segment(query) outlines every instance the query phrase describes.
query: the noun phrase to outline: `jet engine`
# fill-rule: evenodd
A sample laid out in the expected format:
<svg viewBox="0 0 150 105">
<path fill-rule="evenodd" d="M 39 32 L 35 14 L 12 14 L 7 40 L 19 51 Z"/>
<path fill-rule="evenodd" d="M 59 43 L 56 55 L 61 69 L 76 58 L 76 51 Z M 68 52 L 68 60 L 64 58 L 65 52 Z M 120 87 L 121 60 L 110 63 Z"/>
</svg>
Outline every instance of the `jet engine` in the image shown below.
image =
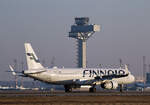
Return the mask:
<svg viewBox="0 0 150 105">
<path fill-rule="evenodd" d="M 101 84 L 101 86 L 102 88 L 107 89 L 116 89 L 118 87 L 118 83 L 115 81 L 107 81 Z"/>
</svg>

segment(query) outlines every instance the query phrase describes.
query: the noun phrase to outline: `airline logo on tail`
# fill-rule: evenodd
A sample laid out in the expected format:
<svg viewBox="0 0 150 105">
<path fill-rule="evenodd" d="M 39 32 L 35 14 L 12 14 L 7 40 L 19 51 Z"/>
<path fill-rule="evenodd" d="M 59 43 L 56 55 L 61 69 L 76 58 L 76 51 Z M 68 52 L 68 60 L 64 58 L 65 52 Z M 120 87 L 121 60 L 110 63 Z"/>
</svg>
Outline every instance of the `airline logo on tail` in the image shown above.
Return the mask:
<svg viewBox="0 0 150 105">
<path fill-rule="evenodd" d="M 26 54 L 25 52 L 27 60 L 27 65 L 29 70 L 38 69 L 44 68 L 43 67 L 40 63 L 40 62 L 33 49 L 30 43 L 26 43 L 24 44 L 25 46 L 25 50 Z"/>
<path fill-rule="evenodd" d="M 40 62 L 39 59 L 36 58 L 33 53 L 27 53 L 27 57 L 28 55 L 32 61 L 33 60 L 38 63 Z"/>
</svg>

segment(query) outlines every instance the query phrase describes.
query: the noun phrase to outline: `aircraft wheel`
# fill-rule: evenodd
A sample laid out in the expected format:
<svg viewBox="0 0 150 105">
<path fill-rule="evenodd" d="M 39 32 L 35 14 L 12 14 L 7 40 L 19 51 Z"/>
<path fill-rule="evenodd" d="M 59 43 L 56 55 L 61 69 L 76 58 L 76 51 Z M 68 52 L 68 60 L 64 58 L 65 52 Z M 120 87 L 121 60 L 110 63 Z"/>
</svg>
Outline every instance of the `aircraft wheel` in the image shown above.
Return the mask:
<svg viewBox="0 0 150 105">
<path fill-rule="evenodd" d="M 123 84 L 120 84 L 120 91 L 122 94 L 123 90 Z"/>
<path fill-rule="evenodd" d="M 64 88 L 65 88 L 65 92 L 72 92 L 72 90 L 71 86 L 67 85 L 65 85 Z"/>
<path fill-rule="evenodd" d="M 96 92 L 96 88 L 95 87 L 91 87 L 90 89 L 89 87 L 89 92 Z"/>
</svg>

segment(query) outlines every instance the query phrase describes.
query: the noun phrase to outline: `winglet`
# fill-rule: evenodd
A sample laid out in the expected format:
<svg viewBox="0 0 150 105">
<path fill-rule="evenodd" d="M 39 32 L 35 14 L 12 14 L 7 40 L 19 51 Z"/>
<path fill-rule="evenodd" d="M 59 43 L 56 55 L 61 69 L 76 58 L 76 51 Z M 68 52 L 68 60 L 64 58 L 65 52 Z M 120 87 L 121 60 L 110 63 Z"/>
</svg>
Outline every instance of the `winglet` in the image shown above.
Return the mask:
<svg viewBox="0 0 150 105">
<path fill-rule="evenodd" d="M 10 64 L 9 67 L 13 75 L 16 76 L 16 74 L 12 66 Z"/>
<path fill-rule="evenodd" d="M 130 73 L 128 69 L 128 65 L 125 64 L 125 71 L 128 73 Z"/>
</svg>

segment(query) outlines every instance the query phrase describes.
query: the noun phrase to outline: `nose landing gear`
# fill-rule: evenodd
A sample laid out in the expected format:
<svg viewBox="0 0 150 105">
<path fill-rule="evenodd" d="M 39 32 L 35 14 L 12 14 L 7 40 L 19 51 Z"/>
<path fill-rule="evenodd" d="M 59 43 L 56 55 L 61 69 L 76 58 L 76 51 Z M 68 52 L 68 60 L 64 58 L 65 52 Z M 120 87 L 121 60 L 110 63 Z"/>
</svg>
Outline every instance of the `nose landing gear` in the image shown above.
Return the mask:
<svg viewBox="0 0 150 105">
<path fill-rule="evenodd" d="M 64 85 L 65 91 L 66 92 L 72 92 L 72 87 L 69 85 Z"/>
</svg>

